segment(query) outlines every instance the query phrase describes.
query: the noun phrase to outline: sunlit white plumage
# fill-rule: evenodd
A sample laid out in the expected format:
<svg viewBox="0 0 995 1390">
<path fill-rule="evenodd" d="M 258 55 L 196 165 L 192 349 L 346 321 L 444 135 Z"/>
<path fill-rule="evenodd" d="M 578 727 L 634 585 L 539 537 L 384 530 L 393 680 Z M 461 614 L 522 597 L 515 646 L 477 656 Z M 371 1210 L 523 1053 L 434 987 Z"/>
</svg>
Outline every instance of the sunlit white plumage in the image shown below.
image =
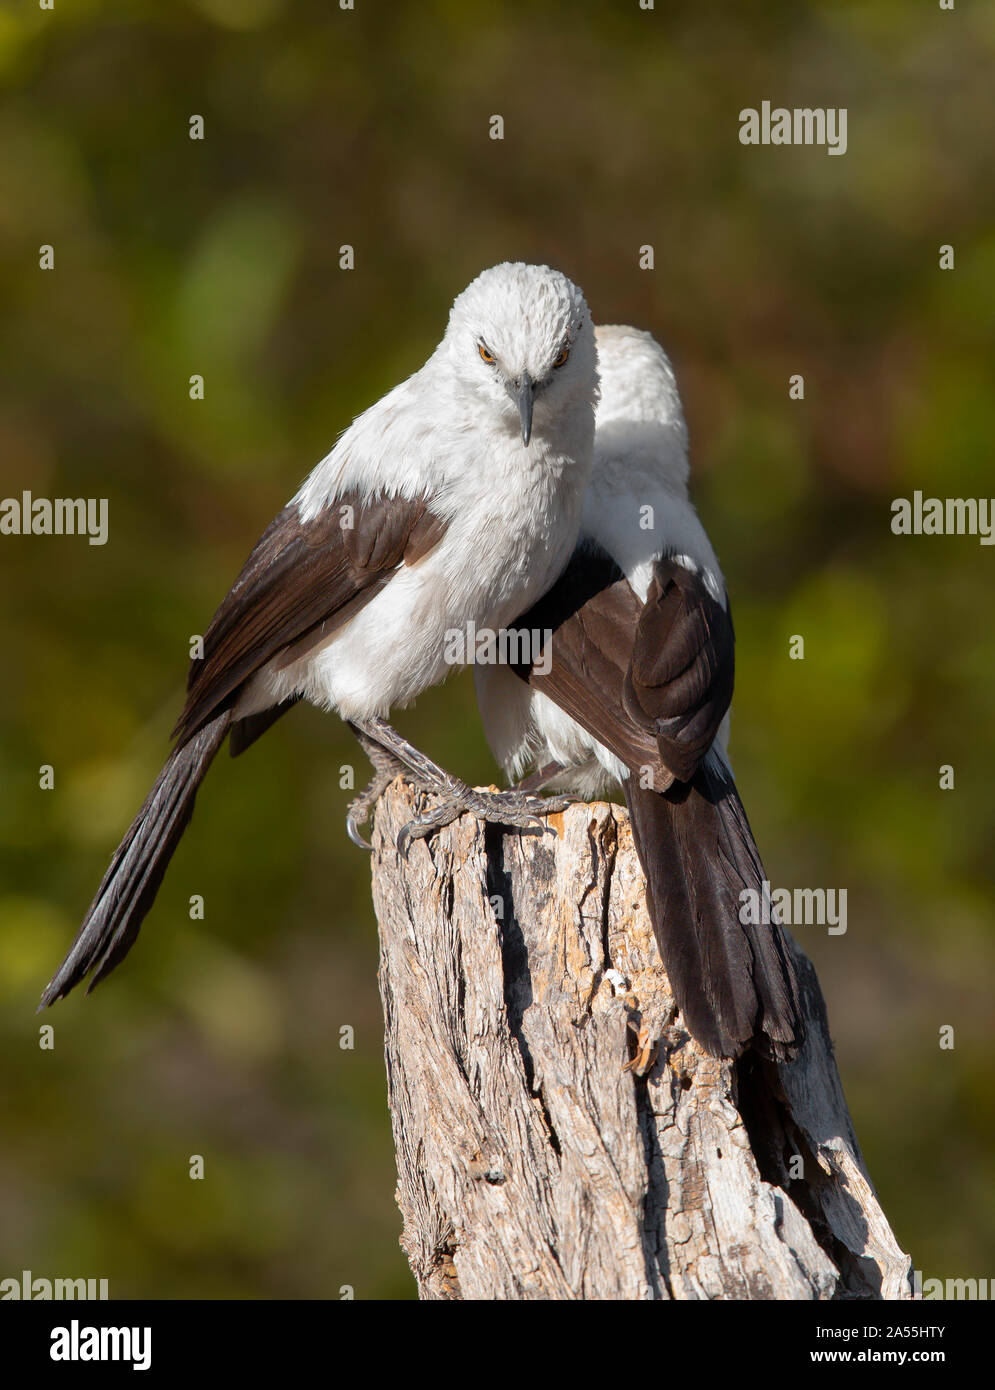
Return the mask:
<svg viewBox="0 0 995 1390">
<path fill-rule="evenodd" d="M 515 263 L 488 269 L 455 299 L 444 338 L 423 367 L 358 417 L 307 479 L 294 500 L 303 520 L 310 520 L 349 489 L 369 497 L 385 492 L 407 497 L 431 496 L 433 512 L 448 524 L 443 541 L 413 568 L 402 567 L 385 589 L 325 643 L 282 671 L 274 663 L 256 676 L 237 707 L 237 718 L 297 694 L 352 719 L 383 715 L 447 676 L 445 632 L 464 629 L 468 621 L 496 630 L 510 622 L 546 590 L 565 565 L 575 543 L 592 456 L 597 380 L 593 325 L 581 291 L 565 276 L 549 268 Z M 532 437 L 526 447 L 510 385 L 527 372 L 537 384 Z M 552 366 L 566 346 L 570 353 L 561 368 Z M 481 343 L 496 360 L 490 365 L 481 358 Z"/>
</svg>

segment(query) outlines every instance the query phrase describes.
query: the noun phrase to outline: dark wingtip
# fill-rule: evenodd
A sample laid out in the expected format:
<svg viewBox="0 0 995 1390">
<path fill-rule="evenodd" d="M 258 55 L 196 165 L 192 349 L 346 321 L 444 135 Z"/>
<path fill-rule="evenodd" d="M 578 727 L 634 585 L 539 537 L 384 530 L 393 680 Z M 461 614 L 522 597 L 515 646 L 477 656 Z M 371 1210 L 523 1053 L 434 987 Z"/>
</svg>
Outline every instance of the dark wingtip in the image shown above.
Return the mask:
<svg viewBox="0 0 995 1390">
<path fill-rule="evenodd" d="M 57 975 L 49 984 L 44 991 L 39 1004 L 36 1009 L 36 1014 L 40 1013 L 54 1004 L 68 993 L 72 986 L 58 987 L 59 976 Z"/>
<path fill-rule="evenodd" d="M 43 992 L 36 1013 L 40 1013 L 68 995 L 85 976 L 88 971 L 71 968 L 73 952 L 63 962 Z"/>
</svg>

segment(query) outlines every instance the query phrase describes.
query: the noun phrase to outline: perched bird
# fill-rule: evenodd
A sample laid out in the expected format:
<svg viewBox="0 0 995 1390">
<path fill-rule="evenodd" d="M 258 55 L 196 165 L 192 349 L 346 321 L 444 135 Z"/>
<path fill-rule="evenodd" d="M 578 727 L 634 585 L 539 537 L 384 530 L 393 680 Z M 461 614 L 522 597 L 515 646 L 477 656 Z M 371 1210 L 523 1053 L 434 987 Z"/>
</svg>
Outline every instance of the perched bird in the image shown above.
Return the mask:
<svg viewBox="0 0 995 1390">
<path fill-rule="evenodd" d="M 130 950 L 192 812 L 198 786 L 226 736 L 236 756 L 301 697 L 346 719 L 372 757 L 378 776 L 350 810 L 349 829 L 354 839 L 382 786 L 401 768 L 442 799 L 442 809 L 410 833 L 422 833 L 467 809 L 505 824 L 532 825 L 548 804 L 526 793 L 475 793 L 415 749 L 386 722 L 386 715 L 445 677 L 453 666 L 446 635 L 468 625 L 498 630 L 545 592 L 574 550 L 591 462 L 597 381 L 593 324 L 582 293 L 565 275 L 549 268 L 517 263 L 487 269 L 455 299 L 443 339 L 423 367 L 355 420 L 264 533 L 207 629 L 203 658 L 191 662 L 186 703 L 174 731 L 175 747 L 109 866 L 75 942 L 42 997 L 42 1008 L 63 996 L 92 971 L 91 990 Z"/>
<path fill-rule="evenodd" d="M 475 667 L 478 700 L 491 748 L 511 779 L 538 763 L 538 771 L 518 784 L 525 789 L 551 785 L 593 798 L 618 781 L 629 809 L 634 841 L 646 877 L 648 909 L 678 1007 L 691 1034 L 711 1054 L 734 1058 L 751 1046 L 772 1058 L 790 1058 L 800 1041 L 796 980 L 782 929 L 741 921 L 744 888 L 763 893 L 765 873 L 727 759 L 728 712 L 734 680 L 733 631 L 725 585 L 713 548 L 689 498 L 687 432 L 674 375 L 665 353 L 648 333 L 613 325 L 596 329 L 600 382 L 594 461 L 576 553 L 556 585 L 518 622 L 521 628 L 551 632 L 541 663 Z"/>
</svg>

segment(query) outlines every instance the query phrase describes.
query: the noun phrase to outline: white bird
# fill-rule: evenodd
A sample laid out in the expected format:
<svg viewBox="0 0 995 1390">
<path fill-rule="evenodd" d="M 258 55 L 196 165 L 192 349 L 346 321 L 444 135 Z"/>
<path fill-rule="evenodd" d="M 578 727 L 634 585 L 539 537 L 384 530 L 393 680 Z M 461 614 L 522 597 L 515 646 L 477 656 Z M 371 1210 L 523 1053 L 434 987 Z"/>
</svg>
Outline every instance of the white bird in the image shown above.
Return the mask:
<svg viewBox="0 0 995 1390">
<path fill-rule="evenodd" d="M 42 1006 L 53 1003 L 93 970 L 91 988 L 121 960 L 133 943 L 193 809 L 197 787 L 227 735 L 237 755 L 300 697 L 348 719 L 379 770 L 372 786 L 352 806 L 348 826 L 353 837 L 388 776 L 403 765 L 443 798 L 442 808 L 408 831 L 423 834 L 465 809 L 506 824 L 531 825 L 548 804 L 522 793 L 474 793 L 406 743 L 386 721 L 386 715 L 447 675 L 453 664 L 446 635 L 472 625 L 497 631 L 542 594 L 562 570 L 574 548 L 591 461 L 597 380 L 593 325 L 582 293 L 565 275 L 546 267 L 507 263 L 485 271 L 454 301 L 444 339 L 423 367 L 355 420 L 263 535 L 205 633 L 203 658 L 191 663 L 186 704 L 175 729 L 176 747 L 116 853 L 69 954 L 43 995 Z"/>
<path fill-rule="evenodd" d="M 741 920 L 744 888 L 762 893 L 765 875 L 727 760 L 728 711 L 733 689 L 733 633 L 725 585 L 715 553 L 688 495 L 687 431 L 672 366 L 650 334 L 614 325 L 596 331 L 600 380 L 593 470 L 585 502 L 578 549 L 561 579 L 520 621 L 520 627 L 552 633 L 541 664 L 474 668 L 481 715 L 493 752 L 512 780 L 537 763 L 540 770 L 519 785 L 563 787 L 589 799 L 620 782 L 630 813 L 634 840 L 647 880 L 647 903 L 675 998 L 691 1034 L 715 1055 L 734 1057 L 750 1046 L 776 1058 L 791 1056 L 800 1039 L 796 980 L 780 925 L 756 926 Z"/>
</svg>

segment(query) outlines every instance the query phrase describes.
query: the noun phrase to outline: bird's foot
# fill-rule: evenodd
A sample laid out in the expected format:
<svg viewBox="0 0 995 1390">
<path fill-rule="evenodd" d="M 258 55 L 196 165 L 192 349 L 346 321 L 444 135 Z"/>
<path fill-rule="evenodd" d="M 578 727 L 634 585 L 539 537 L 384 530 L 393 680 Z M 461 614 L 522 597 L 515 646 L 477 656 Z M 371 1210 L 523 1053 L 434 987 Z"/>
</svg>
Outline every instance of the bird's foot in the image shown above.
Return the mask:
<svg viewBox="0 0 995 1390">
<path fill-rule="evenodd" d="M 347 807 L 346 825 L 349 838 L 359 848 L 372 852 L 372 844 L 365 839 L 360 828 L 366 825 L 378 800 L 398 774 L 407 771 L 400 765 L 392 769 L 388 768 L 378 770 L 367 786 Z"/>
<path fill-rule="evenodd" d="M 405 739 L 381 717 L 350 721 L 351 727 L 374 764 L 377 773 L 370 785 L 350 806 L 347 827 L 353 842 L 369 848 L 357 829 L 368 817 L 372 807 L 394 776 L 400 773 L 420 791 L 436 797 L 437 805 L 404 826 L 397 837 L 397 849 L 406 856 L 412 840 L 425 838 L 468 812 L 485 822 L 537 832 L 554 829 L 541 824 L 544 817 L 561 812 L 579 798 L 568 795 L 546 798 L 533 794 L 533 789 L 518 788 L 498 793 L 477 791 L 448 773 Z"/>
<path fill-rule="evenodd" d="M 413 840 L 425 838 L 451 823 L 464 813 L 469 813 L 485 823 L 514 827 L 533 833 L 555 832 L 553 828 L 543 824 L 544 817 L 564 811 L 576 798 L 569 796 L 545 798 L 519 791 L 491 792 L 477 791 L 454 778 L 448 778 L 446 786 L 424 788 L 436 797 L 436 805 L 403 827 L 398 836 L 397 849 L 405 857 Z"/>
</svg>

